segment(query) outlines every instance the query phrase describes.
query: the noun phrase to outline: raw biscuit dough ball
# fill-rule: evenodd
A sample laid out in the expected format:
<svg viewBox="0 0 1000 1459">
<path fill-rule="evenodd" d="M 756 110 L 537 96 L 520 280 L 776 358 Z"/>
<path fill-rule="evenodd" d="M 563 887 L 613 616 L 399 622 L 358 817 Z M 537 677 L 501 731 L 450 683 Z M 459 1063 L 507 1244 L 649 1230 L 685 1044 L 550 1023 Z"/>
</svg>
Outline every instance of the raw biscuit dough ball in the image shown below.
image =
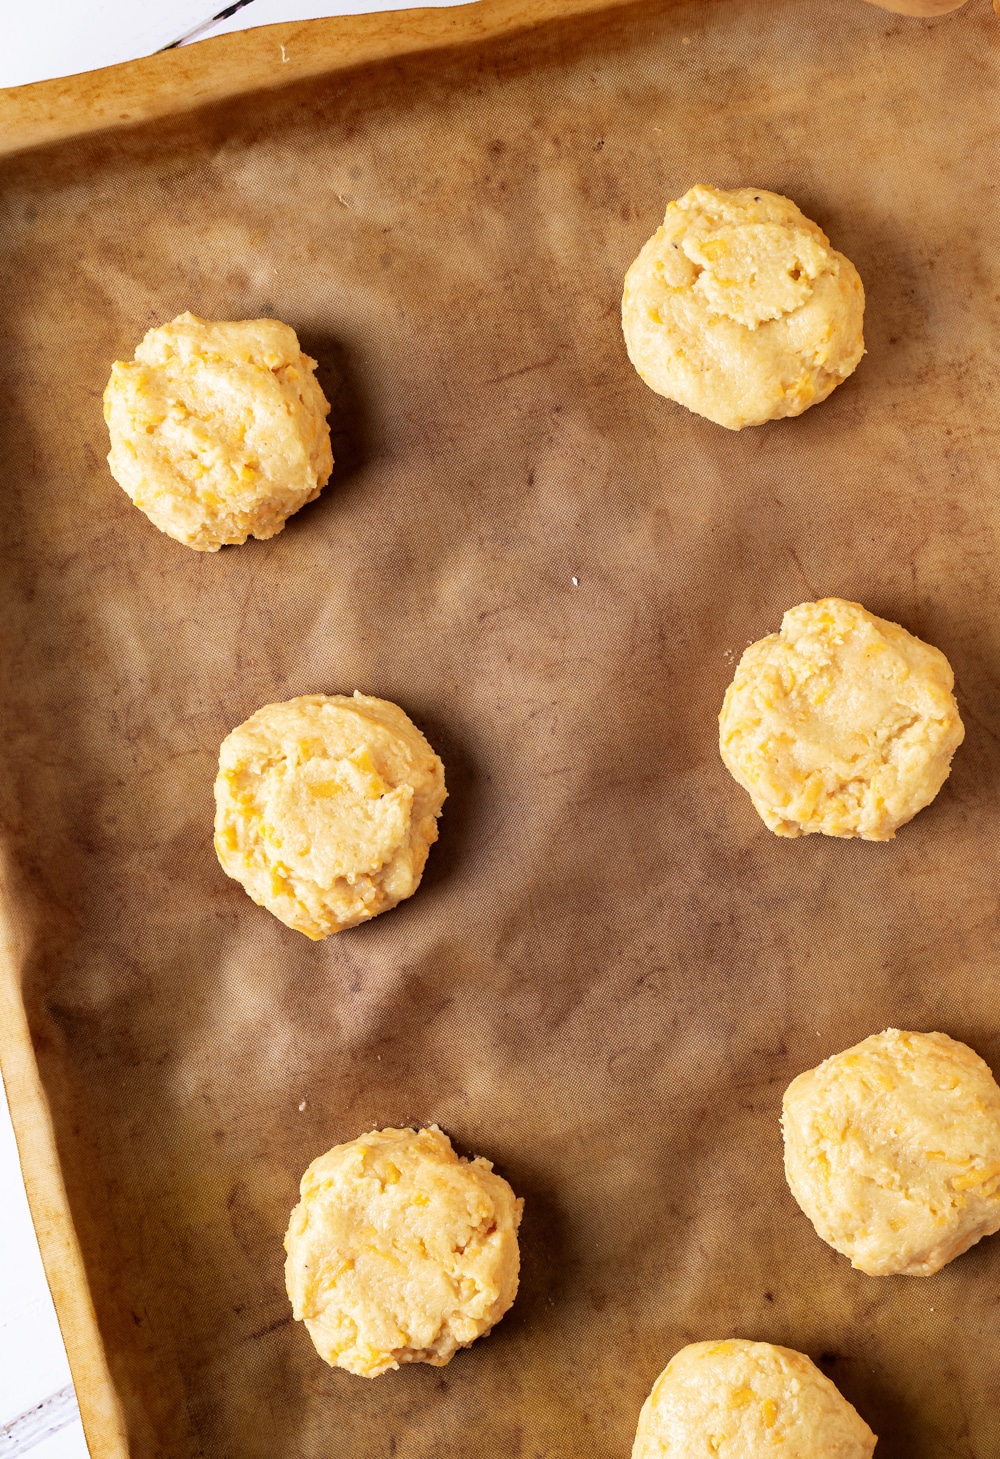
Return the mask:
<svg viewBox="0 0 1000 1459">
<path fill-rule="evenodd" d="M 766 825 L 780 836 L 815 834 L 883 841 L 932 801 L 949 773 L 952 755 L 965 736 L 952 688 L 955 679 L 945 655 L 895 624 L 870 614 L 858 604 L 833 598 L 799 605 L 785 613 L 780 632 L 754 643 L 744 652 L 720 713 L 720 751 L 728 770 L 747 791 Z"/>
<path fill-rule="evenodd" d="M 314 374 L 316 362 L 302 352 L 293 329 L 277 321 L 208 322 L 186 312 L 168 324 L 149 331 L 136 350 L 134 362 L 115 362 L 103 400 L 111 438 L 110 469 L 130 498 L 162 532 L 200 551 L 215 552 L 224 544 L 241 544 L 250 536 L 266 540 L 282 530 L 287 518 L 317 496 L 329 478 L 333 463 L 326 415 L 331 409 Z"/>
<path fill-rule="evenodd" d="M 415 1132 L 411 1128 L 375 1131 L 338 1146 L 314 1161 L 301 1181 L 301 1200 L 293 1211 L 286 1237 L 286 1285 L 296 1319 L 304 1321 L 319 1354 L 330 1364 L 369 1378 L 413 1361 L 441 1366 L 498 1322 L 513 1303 L 518 1288 L 519 1254 L 517 1235 L 523 1204 L 486 1159 L 460 1160 L 445 1134 L 435 1126 Z"/>
<path fill-rule="evenodd" d="M 856 367 L 864 352 L 862 329 L 865 292 L 856 270 L 847 258 L 830 247 L 828 237 L 787 198 L 759 189 L 720 190 L 696 185 L 682 198 L 668 204 L 664 223 L 646 244 L 626 275 L 621 313 L 628 355 L 643 380 L 656 392 L 734 431 L 784 416 L 794 416 L 827 397 Z"/>
<path fill-rule="evenodd" d="M 693 1343 L 677 1353 L 660 1376 L 642 1409 L 632 1455 L 634 1459 L 771 1459 L 871 1459 L 877 1437 L 835 1386 L 805 1355 L 770 1343 L 733 1340 Z"/>
<path fill-rule="evenodd" d="M 921 1034 L 888 1029 L 796 1078 L 785 1093 L 783 1107 L 786 1176 L 794 1196 L 821 1238 L 867 1274 L 932 1275 L 979 1240 L 1000 1229 L 1000 1091 L 986 1063 L 970 1048 L 940 1033 Z"/>
<path fill-rule="evenodd" d="M 412 895 L 418 887 L 446 794 L 443 763 L 408 716 L 393 703 L 354 692 L 354 697 L 310 695 L 263 707 L 223 740 L 216 786 L 215 848 L 224 871 L 241 883 L 253 900 L 291 927 L 316 940 L 366 921 Z"/>
</svg>

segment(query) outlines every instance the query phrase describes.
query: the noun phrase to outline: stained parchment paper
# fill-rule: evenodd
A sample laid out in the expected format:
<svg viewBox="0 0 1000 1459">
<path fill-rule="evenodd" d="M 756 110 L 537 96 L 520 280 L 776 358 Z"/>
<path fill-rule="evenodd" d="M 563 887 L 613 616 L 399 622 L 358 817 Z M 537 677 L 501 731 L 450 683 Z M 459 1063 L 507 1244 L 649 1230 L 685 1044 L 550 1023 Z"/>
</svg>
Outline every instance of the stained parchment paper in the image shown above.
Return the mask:
<svg viewBox="0 0 1000 1459">
<path fill-rule="evenodd" d="M 1000 1068 L 996 983 L 1000 576 L 997 554 L 998 30 L 986 3 L 925 22 L 835 0 L 640 4 L 380 63 L 9 158 L 2 164 L 3 768 L 5 1064 L 25 1167 L 97 1457 L 123 1454 L 99 1345 L 86 1337 L 90 1297 L 132 1459 L 625 1458 L 648 1387 L 683 1342 L 732 1335 L 773 1340 L 809 1352 L 879 1433 L 878 1459 L 989 1459 L 1000 1451 L 1000 1240 L 986 1241 L 933 1279 L 868 1279 L 820 1242 L 784 1186 L 778 1118 L 783 1087 L 804 1067 L 887 1025 L 948 1031 Z M 302 1171 L 315 1154 L 369 1127 L 438 1121 L 465 1153 L 488 1155 L 524 1199 L 522 1290 L 504 1322 L 443 1370 L 418 1365 L 370 1382 L 325 1367 L 289 1314 L 280 1243 Z M 618 326 L 622 276 L 669 201 L 695 182 L 769 187 L 792 196 L 858 266 L 867 290 L 866 357 L 850 381 L 801 418 L 732 434 L 651 394 L 628 364 Z M 938 799 L 889 845 L 773 838 L 718 760 L 716 715 L 739 653 L 795 603 L 828 593 L 859 600 L 946 651 L 968 735 Z M 357 688 L 401 703 L 444 757 L 450 794 L 422 888 L 401 908 L 319 945 L 283 927 L 222 874 L 211 847 L 212 785 L 220 739 L 264 702 Z M 129 356 L 146 328 L 187 308 L 215 319 L 274 314 L 297 328 L 333 404 L 334 479 L 274 540 L 202 557 L 158 534 L 109 477 L 100 397 L 113 359 Z"/>
</svg>

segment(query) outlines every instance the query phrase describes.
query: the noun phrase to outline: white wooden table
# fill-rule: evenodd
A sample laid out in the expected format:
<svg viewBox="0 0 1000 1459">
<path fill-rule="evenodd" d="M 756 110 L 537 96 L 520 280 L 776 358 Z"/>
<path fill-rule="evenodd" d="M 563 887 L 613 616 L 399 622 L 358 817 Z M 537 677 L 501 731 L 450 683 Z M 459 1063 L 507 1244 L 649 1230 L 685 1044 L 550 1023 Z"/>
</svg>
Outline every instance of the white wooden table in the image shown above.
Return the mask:
<svg viewBox="0 0 1000 1459">
<path fill-rule="evenodd" d="M 30 1218 L 5 1096 L 0 1099 L 0 1456 L 5 1459 L 31 1451 L 32 1459 L 82 1459 L 87 1453 L 67 1363 Z"/>
</svg>

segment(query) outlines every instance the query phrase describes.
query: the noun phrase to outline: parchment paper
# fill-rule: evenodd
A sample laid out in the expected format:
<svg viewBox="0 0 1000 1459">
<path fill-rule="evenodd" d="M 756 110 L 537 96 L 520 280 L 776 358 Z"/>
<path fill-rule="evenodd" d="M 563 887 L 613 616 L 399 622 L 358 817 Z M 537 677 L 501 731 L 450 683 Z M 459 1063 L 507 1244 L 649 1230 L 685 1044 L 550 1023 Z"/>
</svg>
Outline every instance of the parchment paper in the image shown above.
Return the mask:
<svg viewBox="0 0 1000 1459">
<path fill-rule="evenodd" d="M 987 4 L 925 22 L 835 0 L 717 0 L 710 4 L 640 4 L 472 47 L 408 58 L 6 161 L 2 177 L 3 807 L 9 971 L 20 989 L 73 1220 L 134 1459 L 409 1459 L 627 1456 L 642 1398 L 683 1342 L 739 1334 L 809 1352 L 879 1433 L 878 1459 L 990 1459 L 1000 1451 L 996 1345 L 1000 1240 L 986 1241 L 932 1280 L 866 1278 L 820 1242 L 785 1188 L 778 1118 L 783 1087 L 801 1069 L 887 1025 L 948 1031 L 1000 1068 L 995 969 L 998 895 L 997 235 L 998 32 Z M 521 1293 L 498 1329 L 441 1370 L 416 1365 L 370 1383 L 322 1365 L 283 1294 L 281 1240 L 302 1170 L 317 1153 L 370 1127 L 433 1121 L 496 1165 L 525 1199 Z M 667 203 L 695 182 L 770 187 L 792 196 L 858 266 L 867 290 L 866 357 L 851 380 L 802 418 L 733 435 L 651 394 L 628 364 L 619 330 L 620 281 Z M 955 667 L 967 737 L 940 797 L 889 845 L 773 838 L 719 762 L 716 715 L 740 651 L 795 603 L 827 593 L 857 599 L 945 650 Z M 356 687 L 401 703 L 445 758 L 450 796 L 420 892 L 371 924 L 314 946 L 258 908 L 219 869 L 211 846 L 212 782 L 222 736 L 264 702 Z M 276 539 L 201 557 L 155 532 L 109 477 L 100 399 L 112 360 L 185 307 L 212 318 L 276 315 L 297 328 L 331 400 L 336 472 L 327 490 Z M 44 1106 L 14 1099 L 23 1149 Z"/>
</svg>

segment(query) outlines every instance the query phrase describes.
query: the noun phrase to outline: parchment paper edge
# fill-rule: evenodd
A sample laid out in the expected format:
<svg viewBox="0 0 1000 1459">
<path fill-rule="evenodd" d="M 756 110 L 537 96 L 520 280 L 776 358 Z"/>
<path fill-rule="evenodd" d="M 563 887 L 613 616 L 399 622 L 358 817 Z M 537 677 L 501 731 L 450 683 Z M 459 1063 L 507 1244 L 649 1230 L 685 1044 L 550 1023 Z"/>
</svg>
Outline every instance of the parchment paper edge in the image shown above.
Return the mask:
<svg viewBox="0 0 1000 1459">
<path fill-rule="evenodd" d="M 21 992 L 19 972 L 26 944 L 16 909 L 20 904 L 7 866 L 0 860 L 0 1062 L 26 1190 L 46 1276 L 69 1361 L 91 1459 L 128 1459 L 125 1421 L 109 1369 L 60 1168 L 50 1108 L 39 1075 Z"/>
<path fill-rule="evenodd" d="M 477 0 L 456 7 L 391 11 L 271 25 L 214 38 L 130 62 L 75 75 L 0 90 L 0 158 L 99 131 L 114 130 L 189 111 L 236 96 L 283 87 L 295 81 L 411 53 L 484 40 L 539 26 L 549 21 L 628 5 L 626 0 Z M 679 0 L 662 0 L 666 8 Z"/>
</svg>

